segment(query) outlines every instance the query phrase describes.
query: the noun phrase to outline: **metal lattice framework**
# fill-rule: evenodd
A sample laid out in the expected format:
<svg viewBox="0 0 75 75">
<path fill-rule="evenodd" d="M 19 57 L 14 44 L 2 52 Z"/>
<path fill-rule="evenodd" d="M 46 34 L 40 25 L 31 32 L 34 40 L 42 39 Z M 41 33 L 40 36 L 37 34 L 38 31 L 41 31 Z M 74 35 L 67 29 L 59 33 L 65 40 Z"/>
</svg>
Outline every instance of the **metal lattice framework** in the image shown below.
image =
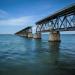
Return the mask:
<svg viewBox="0 0 75 75">
<path fill-rule="evenodd" d="M 31 27 L 27 27 L 23 29 L 16 33 L 14 34 L 24 34 L 28 35 L 28 33 L 32 33 L 32 27 L 30 26 Z"/>
<path fill-rule="evenodd" d="M 44 32 L 57 31 L 74 31 L 75 29 L 75 4 L 73 5 L 70 6 L 70 7 L 62 9 L 63 10 L 59 11 L 52 15 L 47 17 L 47 18 L 41 20 L 36 23 L 37 26 L 36 31 L 37 32 Z"/>
</svg>

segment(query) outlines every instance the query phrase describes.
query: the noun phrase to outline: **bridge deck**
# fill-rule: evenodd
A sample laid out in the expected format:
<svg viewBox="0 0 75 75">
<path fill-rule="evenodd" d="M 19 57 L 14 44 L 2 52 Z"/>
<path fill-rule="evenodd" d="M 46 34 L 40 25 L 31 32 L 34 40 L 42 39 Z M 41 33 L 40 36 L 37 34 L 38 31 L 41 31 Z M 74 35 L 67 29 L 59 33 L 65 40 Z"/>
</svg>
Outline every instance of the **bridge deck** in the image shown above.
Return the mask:
<svg viewBox="0 0 75 75">
<path fill-rule="evenodd" d="M 46 22 L 53 19 L 57 18 L 59 16 L 63 16 L 67 14 L 69 14 L 73 12 L 75 12 L 75 4 L 73 4 L 69 6 L 62 9 L 51 15 L 37 22 L 36 21 L 36 25 L 40 24 L 44 22 Z"/>
<path fill-rule="evenodd" d="M 29 26 L 15 33 L 16 34 L 24 32 L 26 32 L 26 30 L 31 29 L 31 26 Z"/>
<path fill-rule="evenodd" d="M 50 30 L 51 29 L 39 31 L 37 32 L 47 32 L 56 31 L 60 31 L 58 30 L 63 31 L 75 31 L 75 27 L 70 27 L 66 28 L 62 28 Z"/>
</svg>

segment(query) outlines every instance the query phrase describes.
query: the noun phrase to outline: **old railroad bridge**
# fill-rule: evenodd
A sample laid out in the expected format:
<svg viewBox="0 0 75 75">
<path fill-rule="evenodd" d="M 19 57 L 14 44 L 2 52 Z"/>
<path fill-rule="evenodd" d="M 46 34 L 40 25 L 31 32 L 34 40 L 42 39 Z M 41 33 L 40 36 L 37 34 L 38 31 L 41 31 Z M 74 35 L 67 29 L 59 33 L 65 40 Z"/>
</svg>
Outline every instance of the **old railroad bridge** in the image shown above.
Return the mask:
<svg viewBox="0 0 75 75">
<path fill-rule="evenodd" d="M 32 37 L 36 39 L 40 39 L 41 37 L 41 33 L 44 32 L 50 32 L 49 37 L 49 41 L 60 41 L 60 31 L 75 31 L 75 4 L 73 4 L 69 6 L 64 8 L 49 16 L 43 19 L 38 21 L 37 23 L 36 21 L 36 33 L 34 34 L 32 34 L 32 27 L 30 26 L 31 27 L 26 27 L 26 28 L 14 34 L 16 34 L 21 36 L 25 36 L 29 38 L 33 38 Z"/>
</svg>

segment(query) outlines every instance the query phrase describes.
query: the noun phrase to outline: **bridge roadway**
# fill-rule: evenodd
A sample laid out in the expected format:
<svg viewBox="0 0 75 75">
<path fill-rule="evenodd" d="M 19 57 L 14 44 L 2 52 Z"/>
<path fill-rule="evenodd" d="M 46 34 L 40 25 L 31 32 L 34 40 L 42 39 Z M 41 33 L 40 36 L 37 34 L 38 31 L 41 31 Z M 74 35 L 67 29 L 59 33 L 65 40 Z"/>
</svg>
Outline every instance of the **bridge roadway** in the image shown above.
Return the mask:
<svg viewBox="0 0 75 75">
<path fill-rule="evenodd" d="M 49 41 L 60 41 L 60 31 L 75 31 L 75 4 L 73 4 L 69 6 L 64 8 L 49 16 L 43 19 L 38 21 L 37 23 L 36 21 L 36 32 L 35 36 L 37 36 L 34 38 L 41 38 L 41 33 L 44 32 L 50 32 L 49 37 Z"/>
<path fill-rule="evenodd" d="M 15 33 L 16 35 L 23 36 L 27 37 L 32 38 L 32 27 L 30 26 L 27 27 Z"/>
<path fill-rule="evenodd" d="M 51 29 L 45 30 L 40 31 L 42 32 L 46 32 L 57 31 L 75 31 L 75 27 L 69 27 L 67 28 L 62 28 L 50 30 Z M 38 32 L 40 32 L 39 30 Z"/>
<path fill-rule="evenodd" d="M 75 31 L 75 4 L 71 4 L 71 5 L 66 7 L 62 9 L 47 17 L 42 19 L 37 22 L 36 23 L 36 32 L 33 36 L 33 38 L 38 39 L 42 38 L 41 37 L 41 33 L 44 32 L 50 32 L 49 37 L 49 41 L 60 41 L 61 40 L 60 37 L 60 31 Z M 27 37 L 29 32 L 29 37 L 32 37 L 32 27 L 28 28 L 27 28 L 21 31 L 22 33 L 23 31 L 25 35 L 26 33 Z M 28 31 L 31 30 L 31 32 Z"/>
</svg>

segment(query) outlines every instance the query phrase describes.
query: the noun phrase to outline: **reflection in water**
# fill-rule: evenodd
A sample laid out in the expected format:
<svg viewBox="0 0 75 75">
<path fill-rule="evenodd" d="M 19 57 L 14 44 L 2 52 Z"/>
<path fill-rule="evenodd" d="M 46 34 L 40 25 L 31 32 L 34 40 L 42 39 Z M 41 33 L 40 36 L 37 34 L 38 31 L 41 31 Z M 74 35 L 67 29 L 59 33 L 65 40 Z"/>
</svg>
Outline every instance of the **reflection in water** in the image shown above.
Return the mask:
<svg viewBox="0 0 75 75">
<path fill-rule="evenodd" d="M 75 44 L 72 40 L 72 42 L 68 41 L 69 45 L 68 43 L 68 46 L 64 40 L 64 44 L 61 42 L 50 42 L 39 39 L 38 40 L 30 39 L 23 37 L 16 36 L 12 35 L 4 35 L 2 36 L 1 34 L 0 41 L 0 75 L 71 75 L 75 75 L 75 74 L 73 74 L 75 69 Z M 75 36 L 71 36 L 70 38 L 68 38 L 68 40 L 71 39 L 71 38 L 72 37 L 74 40 Z M 72 49 L 69 48 L 71 48 L 70 45 L 72 46 Z M 63 38 L 66 40 L 64 36 Z"/>
<path fill-rule="evenodd" d="M 42 47 L 42 40 L 40 39 L 36 39 L 38 40 L 34 40 L 34 45 L 35 51 L 37 48 L 38 52 L 39 52 Z"/>
<path fill-rule="evenodd" d="M 60 42 L 49 42 L 49 44 L 50 56 L 52 64 L 56 64 L 58 60 L 59 56 L 59 52 Z"/>
<path fill-rule="evenodd" d="M 60 42 L 44 42 L 41 40 L 35 40 L 35 44 L 34 48 L 35 46 L 35 51 L 37 51 L 38 55 L 43 57 L 41 58 L 42 60 L 43 61 L 44 61 L 49 64 L 54 64 L 52 65 L 57 64 L 59 56 L 59 50 L 60 52 L 59 48 L 60 50 L 59 46 L 60 48 Z"/>
</svg>

